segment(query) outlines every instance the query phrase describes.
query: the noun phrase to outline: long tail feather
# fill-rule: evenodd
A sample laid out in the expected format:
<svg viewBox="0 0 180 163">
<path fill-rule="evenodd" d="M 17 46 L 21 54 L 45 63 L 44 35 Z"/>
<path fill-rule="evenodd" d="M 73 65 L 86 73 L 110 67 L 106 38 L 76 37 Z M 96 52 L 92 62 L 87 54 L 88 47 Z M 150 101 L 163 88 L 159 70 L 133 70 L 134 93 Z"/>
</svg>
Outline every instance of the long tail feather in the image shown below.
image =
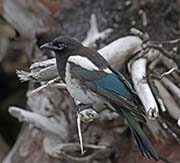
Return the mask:
<svg viewBox="0 0 180 163">
<path fill-rule="evenodd" d="M 143 156 L 144 156 L 150 159 L 152 158 L 157 161 L 159 160 L 158 154 L 156 152 L 154 148 L 148 139 L 145 135 L 141 128 L 139 124 L 134 118 L 131 114 L 127 113 L 127 111 L 121 110 L 121 111 L 127 120 L 131 131 L 133 136 L 135 137 L 137 144 Z"/>
</svg>

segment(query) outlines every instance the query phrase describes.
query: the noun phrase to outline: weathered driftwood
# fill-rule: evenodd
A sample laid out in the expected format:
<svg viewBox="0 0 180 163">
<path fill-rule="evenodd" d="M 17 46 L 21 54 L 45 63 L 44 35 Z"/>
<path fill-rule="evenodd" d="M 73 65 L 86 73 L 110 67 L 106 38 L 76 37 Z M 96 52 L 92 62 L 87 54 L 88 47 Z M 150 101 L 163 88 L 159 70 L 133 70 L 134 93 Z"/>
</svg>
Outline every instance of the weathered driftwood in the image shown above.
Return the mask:
<svg viewBox="0 0 180 163">
<path fill-rule="evenodd" d="M 83 44 L 84 46 L 93 47 L 96 41 L 97 40 L 101 39 L 103 40 L 109 36 L 110 34 L 111 32 L 112 34 L 112 29 L 110 28 L 103 30 L 105 31 L 99 32 L 98 29 L 97 22 L 96 18 L 94 14 L 91 15 L 90 24 L 90 29 L 87 34 L 86 38 L 84 39 Z"/>
<path fill-rule="evenodd" d="M 171 94 L 175 96 L 180 100 L 180 88 L 174 84 L 171 80 L 164 76 L 164 78 L 163 76 L 161 80 L 163 84 L 170 92 L 171 92 Z"/>
<path fill-rule="evenodd" d="M 68 125 L 63 122 L 65 121 L 60 121 L 61 126 L 59 126 L 59 121 L 57 124 L 57 121 L 53 118 L 49 118 L 39 114 L 32 112 L 21 109 L 23 108 L 14 107 L 10 107 L 9 110 L 10 114 L 11 114 L 15 117 L 21 122 L 26 122 L 33 125 L 35 127 L 40 129 L 44 132 L 46 132 L 51 133 L 55 135 L 59 135 L 61 133 L 66 133 L 66 131 L 64 130 L 67 126 L 65 125 Z"/>
<path fill-rule="evenodd" d="M 139 38 L 135 36 L 128 36 L 116 40 L 111 43 L 98 51 L 105 59 L 107 59 L 114 68 L 122 68 L 123 66 L 129 58 L 133 56 L 137 51 L 141 49 L 142 40 Z M 24 81 L 32 79 L 32 80 L 41 81 L 48 81 L 57 77 L 58 75 L 58 73 L 56 67 L 55 59 L 52 59 L 44 61 L 40 62 L 37 62 L 31 65 L 30 69 L 31 71 L 32 72 L 28 73 L 22 71 L 18 71 L 17 73 L 21 80 L 25 80 Z"/>
<path fill-rule="evenodd" d="M 68 95 L 66 91 L 60 91 L 53 87 L 38 92 L 34 94 L 28 93 L 28 107 L 34 112 L 26 111 L 16 107 L 10 107 L 10 113 L 14 116 L 20 119 L 21 121 L 26 122 L 31 124 L 37 128 L 41 129 L 45 134 L 43 140 L 42 138 L 43 143 L 43 147 L 46 154 L 53 156 L 55 158 L 59 158 L 62 162 L 67 161 L 81 162 L 85 161 L 90 162 L 95 159 L 102 159 L 106 158 L 110 155 L 112 151 L 109 147 L 110 144 L 106 145 L 107 141 L 102 142 L 98 145 L 94 145 L 87 137 L 86 142 L 84 147 L 88 154 L 86 154 L 83 156 L 79 157 L 79 153 L 79 144 L 77 139 L 76 122 L 75 118 L 76 112 L 73 105 L 72 100 Z M 14 152 L 19 148 L 20 144 L 19 142 L 24 143 L 20 140 L 24 139 L 24 135 L 23 138 L 19 137 L 19 139 L 11 151 L 7 156 L 3 162 L 3 163 L 16 162 L 19 160 L 23 160 L 27 157 L 26 162 L 30 162 L 32 159 L 28 159 L 32 153 L 30 151 L 26 151 L 26 155 L 20 154 L 17 159 L 14 155 Z M 69 144 L 69 139 L 74 134 L 74 143 Z M 78 151 L 78 155 L 76 156 L 70 155 Z M 88 136 L 91 130 L 85 132 Z M 97 132 L 98 128 L 94 130 Z M 45 160 L 48 161 L 49 159 Z M 104 139 L 104 137 L 101 138 Z"/>
<path fill-rule="evenodd" d="M 154 118 L 158 117 L 159 110 L 151 90 L 147 81 L 146 71 L 146 67 L 147 61 L 145 58 L 140 58 L 132 63 L 132 69 L 131 74 L 132 72 L 132 78 L 134 85 L 135 90 L 136 90 L 138 95 L 142 102 L 147 114 L 149 118 Z"/>
<path fill-rule="evenodd" d="M 176 103 L 172 96 L 171 95 L 161 83 L 160 81 L 156 80 L 154 80 L 156 88 L 158 89 L 159 94 L 163 101 L 166 107 L 169 114 L 176 120 L 178 120 L 180 117 L 180 111 L 179 107 Z"/>
</svg>

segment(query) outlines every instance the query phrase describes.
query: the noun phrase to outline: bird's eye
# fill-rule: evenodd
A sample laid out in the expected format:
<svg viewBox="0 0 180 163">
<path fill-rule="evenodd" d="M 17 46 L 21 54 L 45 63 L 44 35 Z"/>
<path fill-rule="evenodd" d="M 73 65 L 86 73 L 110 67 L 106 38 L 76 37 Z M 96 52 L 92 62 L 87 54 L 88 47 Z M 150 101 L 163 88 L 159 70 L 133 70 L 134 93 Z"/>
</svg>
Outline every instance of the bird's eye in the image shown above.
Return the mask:
<svg viewBox="0 0 180 163">
<path fill-rule="evenodd" d="M 67 47 L 65 43 L 59 43 L 58 42 L 57 47 L 62 50 L 66 48 Z"/>
<path fill-rule="evenodd" d="M 57 47 L 63 47 L 64 45 L 64 43 L 59 43 L 58 42 Z"/>
</svg>

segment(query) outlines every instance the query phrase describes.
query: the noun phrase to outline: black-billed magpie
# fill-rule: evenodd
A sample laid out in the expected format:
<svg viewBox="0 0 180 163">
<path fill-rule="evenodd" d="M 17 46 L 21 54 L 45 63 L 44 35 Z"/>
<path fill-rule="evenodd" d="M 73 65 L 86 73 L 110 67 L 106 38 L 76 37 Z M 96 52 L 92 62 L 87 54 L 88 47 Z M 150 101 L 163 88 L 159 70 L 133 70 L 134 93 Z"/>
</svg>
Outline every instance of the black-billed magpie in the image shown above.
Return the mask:
<svg viewBox="0 0 180 163">
<path fill-rule="evenodd" d="M 62 36 L 55 39 L 51 42 L 45 44 L 41 46 L 41 49 L 48 49 L 54 51 L 56 59 L 57 67 L 59 74 L 62 79 L 66 84 L 68 90 L 71 96 L 85 105 L 91 105 L 97 108 L 105 106 L 120 114 L 124 116 L 127 121 L 132 134 L 135 138 L 138 146 L 143 156 L 151 159 L 158 160 L 158 155 L 149 141 L 143 132 L 140 124 L 146 124 L 145 114 L 143 110 L 138 107 L 137 102 L 137 97 L 136 93 L 131 85 L 120 72 L 114 70 L 110 65 L 98 52 L 93 49 L 84 46 L 76 39 L 66 36 Z"/>
</svg>

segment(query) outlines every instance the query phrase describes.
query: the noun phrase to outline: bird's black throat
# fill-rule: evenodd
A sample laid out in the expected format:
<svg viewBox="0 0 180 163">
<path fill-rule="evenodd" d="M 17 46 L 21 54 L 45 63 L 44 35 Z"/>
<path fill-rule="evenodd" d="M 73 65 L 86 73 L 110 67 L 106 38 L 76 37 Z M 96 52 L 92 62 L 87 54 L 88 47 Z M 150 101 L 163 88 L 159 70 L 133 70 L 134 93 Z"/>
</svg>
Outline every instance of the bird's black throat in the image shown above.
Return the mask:
<svg viewBox="0 0 180 163">
<path fill-rule="evenodd" d="M 57 54 L 55 55 L 56 59 L 57 69 L 60 76 L 65 83 L 65 71 L 67 60 L 68 60 L 68 56 L 66 55 L 61 55 Z"/>
</svg>

